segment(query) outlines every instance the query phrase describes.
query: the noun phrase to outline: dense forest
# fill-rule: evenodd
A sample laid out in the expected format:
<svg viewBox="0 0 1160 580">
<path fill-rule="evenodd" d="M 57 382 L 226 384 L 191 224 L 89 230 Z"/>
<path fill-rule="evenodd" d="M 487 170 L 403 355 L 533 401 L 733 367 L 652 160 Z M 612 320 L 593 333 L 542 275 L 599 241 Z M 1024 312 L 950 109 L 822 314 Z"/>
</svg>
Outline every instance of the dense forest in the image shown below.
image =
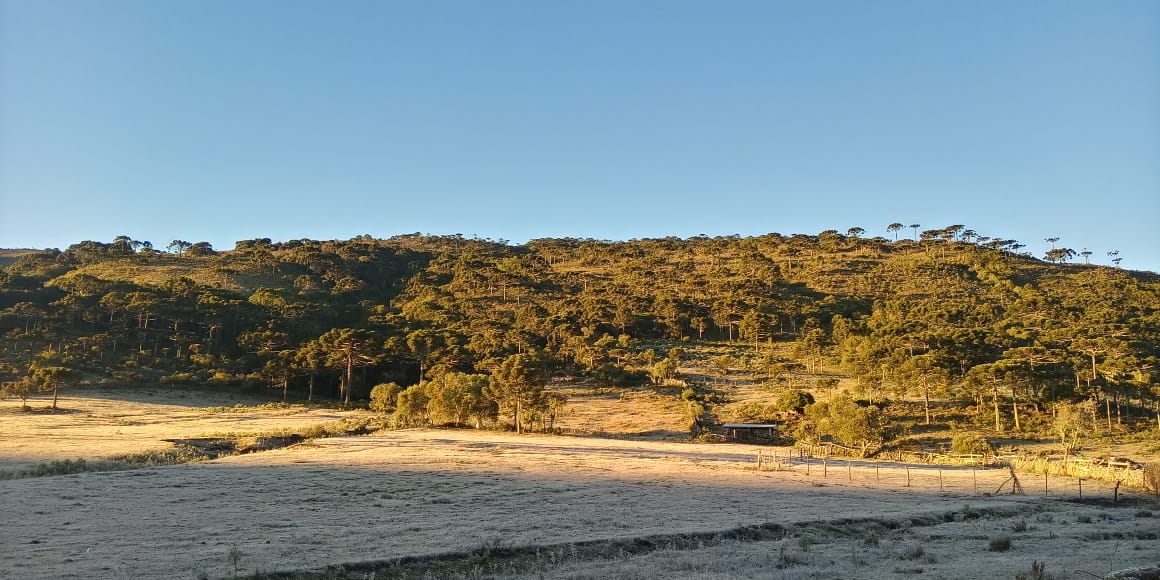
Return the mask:
<svg viewBox="0 0 1160 580">
<path fill-rule="evenodd" d="M 174 240 L 165 251 L 123 235 L 110 243 L 84 241 L 60 250 L 30 251 L 7 259 L 0 276 L 0 374 L 8 397 L 98 383 L 281 389 L 283 396 L 303 399 L 376 400 L 381 407 L 408 406 L 429 422 L 472 424 L 503 414 L 519 427 L 544 425 L 562 402 L 541 388 L 550 377 L 582 378 L 594 385 L 647 384 L 675 376 L 682 350 L 704 343 L 750 345 L 747 367 L 771 377 L 789 368 L 837 369 L 863 399 L 906 396 L 923 402 L 956 400 L 997 407 L 1040 408 L 1062 401 L 1084 402 L 1111 425 L 1153 418 L 1160 396 L 1156 378 L 1160 344 L 1160 275 L 1088 264 L 1091 254 L 1056 246 L 1041 260 L 1023 253 L 1016 241 L 984 237 L 960 225 L 924 231 L 897 223 L 887 227 L 888 237 L 865 238 L 863 228 L 809 235 L 630 240 L 540 239 L 521 245 L 455 236 L 404 235 L 380 240 L 366 235 L 344 241 L 252 239 L 221 252 L 209 244 Z"/>
</svg>

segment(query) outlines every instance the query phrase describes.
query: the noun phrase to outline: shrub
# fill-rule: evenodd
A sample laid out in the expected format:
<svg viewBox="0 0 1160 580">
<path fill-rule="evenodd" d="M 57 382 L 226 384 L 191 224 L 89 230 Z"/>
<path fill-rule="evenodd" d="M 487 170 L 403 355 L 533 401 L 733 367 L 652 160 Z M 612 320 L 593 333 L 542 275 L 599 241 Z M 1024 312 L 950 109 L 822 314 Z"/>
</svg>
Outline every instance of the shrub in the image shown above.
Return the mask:
<svg viewBox="0 0 1160 580">
<path fill-rule="evenodd" d="M 777 416 L 775 410 L 772 405 L 768 405 L 758 402 L 752 401 L 739 404 L 729 409 L 728 418 L 730 421 L 743 423 L 771 423 L 775 421 Z"/>
<path fill-rule="evenodd" d="M 985 455 L 993 453 L 993 447 L 985 437 L 976 433 L 964 432 L 953 434 L 952 441 L 952 452 L 956 454 L 976 454 Z"/>
<path fill-rule="evenodd" d="M 1154 495 L 1160 495 L 1160 461 L 1151 461 L 1146 464 L 1144 468 L 1145 487 Z"/>
<path fill-rule="evenodd" d="M 789 390 L 780 394 L 776 400 L 775 405 L 778 410 L 785 411 L 793 411 L 798 413 L 802 413 L 805 407 L 814 403 L 814 397 L 809 393 L 799 390 Z"/>
<path fill-rule="evenodd" d="M 1001 535 L 990 538 L 989 543 L 989 551 L 994 552 L 1008 552 L 1011 548 L 1011 540 L 1009 536 L 1005 534 L 1001 534 Z"/>
<path fill-rule="evenodd" d="M 410 387 L 398 393 L 394 417 L 397 426 L 404 427 L 426 425 L 429 421 L 429 407 L 430 399 L 428 391 L 429 383 L 424 382 Z"/>
<path fill-rule="evenodd" d="M 484 395 L 490 383 L 486 375 L 447 372 L 426 383 L 426 393 L 431 398 L 427 406 L 431 421 L 437 424 L 450 424 L 465 425 L 473 422 L 476 427 L 482 427 L 484 422 L 494 421 L 498 414 L 498 408 L 495 402 Z M 530 409 L 536 405 L 529 405 Z"/>
<path fill-rule="evenodd" d="M 808 420 L 801 425 L 799 433 L 808 440 L 811 435 L 821 436 L 830 435 L 846 446 L 861 448 L 861 455 L 866 456 L 871 446 L 880 444 L 885 433 L 878 410 L 872 407 L 866 408 L 858 406 L 847 394 L 843 393 L 828 402 L 811 404 L 805 408 L 805 414 Z"/>
<path fill-rule="evenodd" d="M 1024 532 L 1028 530 L 1028 526 L 1026 520 L 1019 520 L 1014 522 L 1011 527 L 1012 531 L 1019 532 Z"/>
<path fill-rule="evenodd" d="M 598 386 L 604 387 L 619 386 L 639 386 L 648 383 L 649 379 L 649 373 L 642 371 L 630 371 L 618 365 L 607 363 L 596 369 L 593 373 L 593 382 Z"/>
<path fill-rule="evenodd" d="M 916 560 L 922 557 L 925 553 L 925 549 L 921 544 L 915 543 L 909 543 L 900 548 L 897 554 L 897 558 L 904 560 Z"/>
<path fill-rule="evenodd" d="M 402 389 L 395 383 L 391 382 L 377 385 L 371 389 L 370 396 L 370 410 L 381 413 L 389 413 L 393 412 L 396 406 L 397 398 Z"/>
<path fill-rule="evenodd" d="M 806 559 L 802 554 L 788 551 L 786 543 L 780 546 L 776 566 L 776 568 L 781 569 L 802 565 L 806 563 Z"/>
<path fill-rule="evenodd" d="M 805 552 L 809 551 L 809 548 L 818 542 L 816 538 L 810 535 L 803 535 L 798 538 L 798 544 L 802 551 Z"/>
</svg>

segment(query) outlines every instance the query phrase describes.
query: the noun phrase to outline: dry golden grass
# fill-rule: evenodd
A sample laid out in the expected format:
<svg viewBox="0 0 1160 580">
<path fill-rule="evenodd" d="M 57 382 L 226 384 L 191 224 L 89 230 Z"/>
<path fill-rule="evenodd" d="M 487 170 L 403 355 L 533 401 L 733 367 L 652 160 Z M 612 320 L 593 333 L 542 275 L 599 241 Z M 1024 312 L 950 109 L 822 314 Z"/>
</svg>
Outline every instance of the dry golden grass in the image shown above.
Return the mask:
<svg viewBox="0 0 1160 580">
<path fill-rule="evenodd" d="M 239 397 L 236 393 L 205 391 L 191 392 L 181 388 L 163 386 L 154 388 L 88 388 L 62 392 L 59 412 L 48 411 L 46 398 L 30 399 L 33 412 L 20 412 L 20 400 L 0 400 L 0 473 L 24 470 L 38 463 L 52 461 L 102 458 L 115 455 L 173 448 L 167 440 L 231 433 L 246 433 L 301 429 L 341 419 L 365 414 L 365 412 L 296 407 L 264 409 L 251 407 L 237 412 L 212 412 L 212 407 L 231 408 L 238 404 L 256 406 L 268 400 L 254 397 Z"/>
<path fill-rule="evenodd" d="M 569 397 L 569 403 L 562 417 L 557 420 L 556 425 L 563 432 L 581 434 L 600 434 L 612 436 L 631 436 L 645 438 L 688 438 L 686 403 L 671 394 L 664 394 L 650 388 L 628 389 L 602 389 L 585 386 L 559 386 L 555 388 Z"/>
</svg>

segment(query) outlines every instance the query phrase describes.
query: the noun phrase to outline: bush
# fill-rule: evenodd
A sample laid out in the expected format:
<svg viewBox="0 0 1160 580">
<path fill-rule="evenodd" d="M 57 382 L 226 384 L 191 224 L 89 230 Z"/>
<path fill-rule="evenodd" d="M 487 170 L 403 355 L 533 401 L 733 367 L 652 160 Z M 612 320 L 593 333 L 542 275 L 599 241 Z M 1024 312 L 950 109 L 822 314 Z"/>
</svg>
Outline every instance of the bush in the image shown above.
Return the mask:
<svg viewBox="0 0 1160 580">
<path fill-rule="evenodd" d="M 806 440 L 812 440 L 816 437 L 829 435 L 847 447 L 861 447 L 860 453 L 864 458 L 869 452 L 871 446 L 880 444 L 885 433 L 878 409 L 859 407 L 847 394 L 843 393 L 828 402 L 816 403 L 805 407 L 805 414 L 808 420 L 799 425 L 799 429 L 796 433 Z"/>
<path fill-rule="evenodd" d="M 398 393 L 394 415 L 396 426 L 403 427 L 419 426 L 429 424 L 429 408 L 430 398 L 428 392 L 428 383 L 424 382 L 409 388 Z"/>
<path fill-rule="evenodd" d="M 369 406 L 372 411 L 383 413 L 390 413 L 394 411 L 398 395 L 402 390 L 396 383 L 391 382 L 378 385 L 372 388 L 370 395 L 370 402 Z"/>
<path fill-rule="evenodd" d="M 994 451 L 992 446 L 986 438 L 976 433 L 964 432 L 953 434 L 952 441 L 952 453 L 966 455 L 970 454 L 985 455 L 992 454 Z"/>
<path fill-rule="evenodd" d="M 427 406 L 430 420 L 436 424 L 450 424 L 463 425 L 474 423 L 476 427 L 482 427 L 483 423 L 496 420 L 498 408 L 495 402 L 484 395 L 490 383 L 486 375 L 449 372 L 436 377 L 426 384 L 426 392 L 430 399 Z"/>
<path fill-rule="evenodd" d="M 1149 461 L 1144 468 L 1145 487 L 1154 495 L 1160 495 L 1160 461 Z"/>
<path fill-rule="evenodd" d="M 772 423 L 776 421 L 777 417 L 776 411 L 773 405 L 768 405 L 757 402 L 745 402 L 732 407 L 728 410 L 728 420 L 732 422 L 747 423 Z"/>
<path fill-rule="evenodd" d="M 915 560 L 921 558 L 925 553 L 925 549 L 921 544 L 915 543 L 908 543 L 900 548 L 897 553 L 897 557 L 902 560 Z"/>
<path fill-rule="evenodd" d="M 1009 536 L 1004 534 L 993 537 L 989 540 L 989 551 L 994 552 L 1008 552 L 1011 548 L 1011 540 Z"/>
<path fill-rule="evenodd" d="M 601 366 L 593 372 L 593 382 L 598 386 L 604 387 L 619 386 L 639 386 L 649 383 L 649 373 L 642 371 L 633 371 L 627 370 L 620 366 L 609 363 Z"/>
<path fill-rule="evenodd" d="M 805 407 L 814 403 L 815 399 L 811 394 L 800 390 L 788 390 L 779 395 L 775 403 L 777 409 L 784 411 L 793 411 L 798 413 L 802 413 Z"/>
</svg>

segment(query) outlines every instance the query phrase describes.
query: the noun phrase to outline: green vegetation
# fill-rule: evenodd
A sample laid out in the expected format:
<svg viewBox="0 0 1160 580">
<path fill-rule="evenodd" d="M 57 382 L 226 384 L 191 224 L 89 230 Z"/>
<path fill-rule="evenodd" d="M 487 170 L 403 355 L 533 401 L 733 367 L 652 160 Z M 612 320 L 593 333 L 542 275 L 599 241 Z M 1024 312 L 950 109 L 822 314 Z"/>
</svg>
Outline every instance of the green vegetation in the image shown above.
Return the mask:
<svg viewBox="0 0 1160 580">
<path fill-rule="evenodd" d="M 1053 434 L 1069 451 L 1089 436 L 1159 429 L 1160 276 L 1067 261 L 1074 254 L 1059 246 L 1046 262 L 1020 253 L 1016 241 L 982 236 L 960 225 L 918 232 L 913 240 L 896 238 L 902 222 L 884 228 L 892 237 L 865 238 L 863 228 L 790 236 L 665 238 L 620 242 L 544 238 L 519 246 L 458 236 L 406 236 L 335 241 L 253 239 L 222 252 L 203 242 L 172 241 L 163 251 L 123 235 L 110 243 L 83 241 L 62 251 L 17 252 L 0 273 L 0 377 L 3 395 L 25 399 L 38 390 L 66 396 L 70 387 L 86 384 L 165 383 L 181 389 L 204 385 L 279 389 L 283 398 L 332 399 L 348 406 L 364 399 L 402 425 L 511 425 L 515 430 L 550 429 L 564 401 L 547 385 L 552 377 L 577 377 L 599 387 L 645 385 L 674 396 L 688 387 L 692 430 L 712 419 L 713 389 L 747 377 L 768 389 L 769 401 L 737 410 L 737 418 L 770 419 L 775 413 L 804 414 L 803 437 L 833 439 L 866 450 L 897 434 L 895 414 L 913 410 L 900 399 L 921 401 L 921 428 L 986 429 L 990 438 L 1028 433 Z M 371 387 L 391 383 L 400 387 L 373 392 Z"/>
<path fill-rule="evenodd" d="M 993 453 L 993 448 L 987 439 L 976 433 L 971 433 L 961 432 L 953 435 L 952 440 L 952 452 L 956 454 L 965 455 L 985 455 Z"/>
</svg>

